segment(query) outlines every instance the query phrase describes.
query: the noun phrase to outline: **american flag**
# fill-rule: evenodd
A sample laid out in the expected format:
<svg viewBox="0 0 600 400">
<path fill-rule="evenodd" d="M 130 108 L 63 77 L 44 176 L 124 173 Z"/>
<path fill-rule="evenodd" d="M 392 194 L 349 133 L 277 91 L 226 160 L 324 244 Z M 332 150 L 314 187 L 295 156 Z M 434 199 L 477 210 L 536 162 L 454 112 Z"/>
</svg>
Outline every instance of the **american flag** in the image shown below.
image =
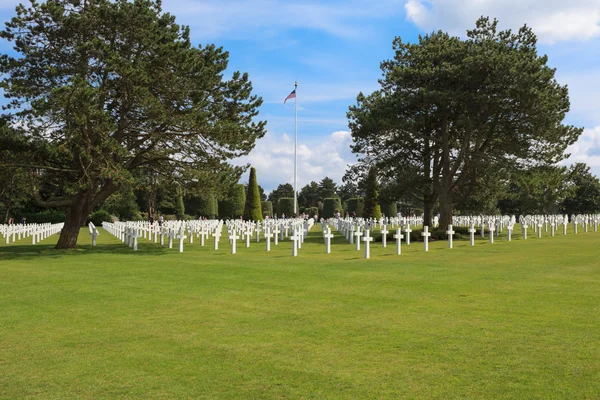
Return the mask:
<svg viewBox="0 0 600 400">
<path fill-rule="evenodd" d="M 296 90 L 293 90 L 286 98 L 284 101 L 284 105 L 286 103 L 288 99 L 292 99 L 296 98 Z"/>
</svg>

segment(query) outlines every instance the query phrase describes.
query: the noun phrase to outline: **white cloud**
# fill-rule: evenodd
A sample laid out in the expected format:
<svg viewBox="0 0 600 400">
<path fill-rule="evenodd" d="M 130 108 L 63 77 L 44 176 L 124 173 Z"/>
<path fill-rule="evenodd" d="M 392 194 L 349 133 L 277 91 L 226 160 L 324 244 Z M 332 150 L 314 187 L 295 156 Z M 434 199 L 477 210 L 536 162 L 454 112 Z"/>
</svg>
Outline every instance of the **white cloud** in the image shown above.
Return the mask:
<svg viewBox="0 0 600 400">
<path fill-rule="evenodd" d="M 272 36 L 281 31 L 302 28 L 320 31 L 337 37 L 356 38 L 364 36 L 366 28 L 360 24 L 358 20 L 386 18 L 401 10 L 397 0 L 382 0 L 375 2 L 364 0 L 337 1 L 324 4 L 318 1 L 279 0 L 163 0 L 164 9 L 178 16 L 178 20 L 194 27 L 193 33 L 196 37 L 211 38 L 220 37 L 226 34 L 230 38 L 234 36 L 242 38 L 246 32 L 260 32 L 265 36 Z"/>
<path fill-rule="evenodd" d="M 566 153 L 570 154 L 569 158 L 562 163 L 568 165 L 579 162 L 585 163 L 590 166 L 592 171 L 596 176 L 600 177 L 600 126 L 597 127 L 583 130 L 584 131 L 576 143 L 567 148 Z"/>
<path fill-rule="evenodd" d="M 498 19 L 502 27 L 517 29 L 525 24 L 531 27 L 538 36 L 541 42 L 550 44 L 561 41 L 584 41 L 600 36 L 600 0 L 572 0 L 568 1 L 560 0 L 407 0 L 405 4 L 406 17 L 420 28 L 427 31 L 441 29 L 456 35 L 464 35 L 467 29 L 472 29 L 477 18 L 483 15 Z"/>
<path fill-rule="evenodd" d="M 349 148 L 351 141 L 350 131 L 337 131 L 316 140 L 311 138 L 307 141 L 300 140 L 298 147 L 298 189 L 314 180 L 318 182 L 327 175 L 337 183 L 341 184 L 347 165 L 356 162 Z M 234 161 L 238 165 L 249 163 L 257 169 L 257 176 L 259 184 L 268 192 L 276 188 L 278 184 L 293 183 L 293 159 L 294 153 L 293 138 L 286 134 L 275 134 L 268 132 L 263 139 L 259 140 L 251 154 Z"/>
</svg>

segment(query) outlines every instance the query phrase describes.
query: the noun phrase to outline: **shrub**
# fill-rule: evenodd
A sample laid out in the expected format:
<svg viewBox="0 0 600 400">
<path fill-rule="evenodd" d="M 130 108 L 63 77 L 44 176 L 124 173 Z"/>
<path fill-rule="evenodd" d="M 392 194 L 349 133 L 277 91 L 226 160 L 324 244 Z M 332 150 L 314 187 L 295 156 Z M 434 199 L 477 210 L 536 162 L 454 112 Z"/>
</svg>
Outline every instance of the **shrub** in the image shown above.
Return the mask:
<svg viewBox="0 0 600 400">
<path fill-rule="evenodd" d="M 388 217 L 395 217 L 397 214 L 397 209 L 396 202 L 382 202 L 381 205 L 381 213 Z"/>
<path fill-rule="evenodd" d="M 340 211 L 341 214 L 343 211 L 341 205 L 341 199 L 339 198 L 328 198 L 324 200 L 323 210 L 322 214 L 323 218 L 331 218 L 335 216 L 336 211 Z"/>
<path fill-rule="evenodd" d="M 277 217 L 281 217 L 282 213 L 285 213 L 287 219 L 293 215 L 294 211 L 294 199 L 292 198 L 279 198 L 279 199 L 277 203 Z"/>
<path fill-rule="evenodd" d="M 271 201 L 263 201 L 261 204 L 263 217 L 273 217 L 273 206 Z"/>
<path fill-rule="evenodd" d="M 256 176 L 256 171 L 253 166 L 250 171 L 249 182 L 247 191 L 246 198 L 244 213 L 244 219 L 252 221 L 262 221 L 263 219 L 261 203 L 260 193 Z"/>
<path fill-rule="evenodd" d="M 195 218 L 201 217 L 205 217 L 209 219 L 217 218 L 218 214 L 218 202 L 214 194 L 209 192 L 210 193 L 205 193 L 198 197 L 194 198 L 195 202 L 197 206 Z M 178 216 L 178 218 L 185 218 L 182 216 Z"/>
<path fill-rule="evenodd" d="M 218 203 L 218 208 L 219 214 L 222 219 L 226 219 L 231 218 L 236 219 L 243 215 L 246 199 L 246 190 L 243 184 L 235 184 L 230 190 L 228 194 L 227 193 L 227 198 L 219 202 Z"/>
<path fill-rule="evenodd" d="M 355 212 L 357 217 L 362 217 L 363 213 L 364 201 L 364 199 L 360 198 L 351 198 L 353 199 L 349 199 L 347 205 L 347 209 L 348 213 L 352 216 L 353 212 L 354 214 Z"/>
<path fill-rule="evenodd" d="M 94 212 L 89 216 L 89 220 L 97 227 L 101 226 L 103 221 L 104 222 L 112 222 L 112 218 L 110 214 L 105 210 L 104 209 L 100 209 L 100 210 Z"/>
<path fill-rule="evenodd" d="M 307 211 L 309 217 L 314 217 L 315 215 L 319 215 L 319 211 L 318 207 L 309 207 Z"/>
<path fill-rule="evenodd" d="M 65 222 L 66 216 L 63 211 L 51 210 L 45 210 L 40 212 L 34 213 L 21 213 L 16 215 L 14 219 L 17 223 L 21 221 L 22 217 L 26 218 L 27 223 L 58 223 Z"/>
</svg>

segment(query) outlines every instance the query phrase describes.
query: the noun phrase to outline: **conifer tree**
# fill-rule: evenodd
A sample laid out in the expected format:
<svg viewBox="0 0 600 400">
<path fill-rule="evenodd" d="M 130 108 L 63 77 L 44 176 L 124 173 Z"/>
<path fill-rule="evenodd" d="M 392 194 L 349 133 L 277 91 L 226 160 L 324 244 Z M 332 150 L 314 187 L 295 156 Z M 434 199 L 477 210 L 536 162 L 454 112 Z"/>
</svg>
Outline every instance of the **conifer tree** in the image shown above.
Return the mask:
<svg viewBox="0 0 600 400">
<path fill-rule="evenodd" d="M 249 181 L 246 198 L 246 203 L 244 213 L 244 217 L 246 220 L 259 221 L 263 221 L 261 200 L 260 193 L 256 176 L 256 171 L 254 167 L 251 167 Z"/>
</svg>

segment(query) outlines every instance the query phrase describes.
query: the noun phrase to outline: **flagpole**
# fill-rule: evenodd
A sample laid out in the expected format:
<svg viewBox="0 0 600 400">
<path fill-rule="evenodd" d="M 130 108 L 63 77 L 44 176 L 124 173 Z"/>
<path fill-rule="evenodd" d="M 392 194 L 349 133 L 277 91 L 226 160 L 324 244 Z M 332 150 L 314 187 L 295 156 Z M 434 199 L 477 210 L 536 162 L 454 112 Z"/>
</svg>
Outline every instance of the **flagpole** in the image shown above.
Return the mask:
<svg viewBox="0 0 600 400">
<path fill-rule="evenodd" d="M 297 89 L 298 85 L 296 80 L 295 85 L 295 89 L 296 95 L 294 99 L 295 101 L 295 130 L 294 151 L 294 214 L 298 215 L 297 192 L 297 94 Z"/>
</svg>

